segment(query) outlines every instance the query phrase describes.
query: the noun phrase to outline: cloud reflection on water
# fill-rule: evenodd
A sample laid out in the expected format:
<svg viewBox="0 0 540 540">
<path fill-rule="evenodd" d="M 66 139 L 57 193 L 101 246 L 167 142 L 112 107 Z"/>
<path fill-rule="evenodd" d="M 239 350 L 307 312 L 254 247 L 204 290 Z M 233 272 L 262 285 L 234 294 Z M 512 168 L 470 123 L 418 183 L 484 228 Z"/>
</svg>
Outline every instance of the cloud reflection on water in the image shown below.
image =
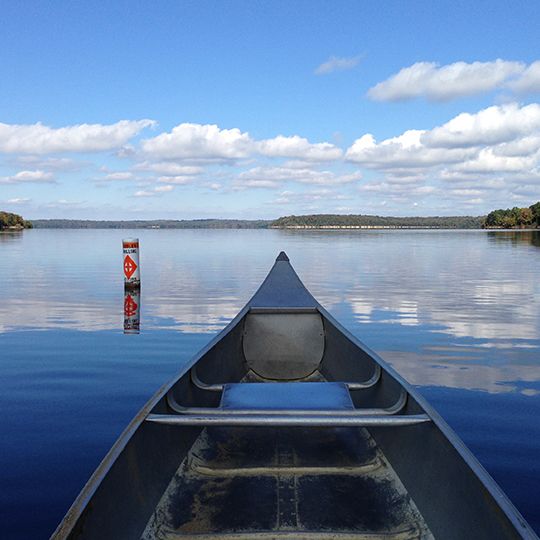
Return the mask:
<svg viewBox="0 0 540 540">
<path fill-rule="evenodd" d="M 440 386 L 497 393 L 519 392 L 524 395 L 533 396 L 540 394 L 538 383 L 540 379 L 540 363 L 529 365 L 523 364 L 523 359 L 516 355 L 509 349 L 505 351 L 506 363 L 502 365 L 484 363 L 485 359 L 480 356 L 471 355 L 469 358 L 453 355 L 454 349 L 449 349 L 447 353 L 443 355 L 438 351 L 428 349 L 420 353 L 390 350 L 381 352 L 382 357 L 387 361 L 409 382 L 421 386 Z"/>
<path fill-rule="evenodd" d="M 423 324 L 437 325 L 437 332 L 443 332 L 458 338 L 471 338 L 487 340 L 535 340 L 539 338 L 539 329 L 536 317 L 540 306 L 534 299 L 537 288 L 535 284 L 515 282 L 489 283 L 480 285 L 462 284 L 466 289 L 460 292 L 469 298 L 471 309 L 464 310 L 452 305 L 452 300 L 447 297 L 432 296 L 419 289 L 414 291 L 415 301 L 397 298 L 381 298 L 378 291 L 362 290 L 362 297 L 355 296 L 345 297 L 342 301 L 348 302 L 355 319 L 360 323 L 383 323 L 416 326 Z M 511 346 L 528 347 L 526 343 L 516 342 Z"/>
<path fill-rule="evenodd" d="M 233 318 L 261 282 L 268 269 L 267 262 L 282 248 L 287 249 L 298 273 L 321 303 L 366 343 L 381 352 L 414 384 L 476 389 L 491 392 L 518 391 L 526 395 L 535 395 L 539 389 L 528 383 L 540 381 L 540 286 L 535 271 L 540 261 L 540 232 L 411 231 L 358 233 L 293 233 L 289 231 L 159 231 L 141 234 L 142 250 L 141 331 L 168 330 L 189 334 L 217 332 Z M 0 283 L 0 333 L 32 329 L 66 329 L 82 331 L 122 330 L 124 301 L 120 269 L 119 232 L 33 231 L 1 243 L 0 270 L 6 278 Z M 79 243 L 87 247 L 87 237 L 102 239 L 93 247 L 100 264 L 91 266 L 85 252 L 76 250 Z M 30 272 L 14 278 L 18 267 L 31 268 Z M 59 240 L 65 244 L 57 249 L 48 244 Z M 182 246 L 182 250 L 170 250 L 171 242 Z M 45 246 L 51 253 L 38 258 Z"/>
</svg>

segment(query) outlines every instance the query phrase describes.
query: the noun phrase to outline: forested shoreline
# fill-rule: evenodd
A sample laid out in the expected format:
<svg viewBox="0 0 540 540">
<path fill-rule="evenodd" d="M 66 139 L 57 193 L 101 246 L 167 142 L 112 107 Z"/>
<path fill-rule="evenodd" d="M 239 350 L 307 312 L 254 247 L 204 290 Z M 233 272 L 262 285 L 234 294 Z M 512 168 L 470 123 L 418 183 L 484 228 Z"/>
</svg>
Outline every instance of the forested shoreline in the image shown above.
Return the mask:
<svg viewBox="0 0 540 540">
<path fill-rule="evenodd" d="M 277 219 L 269 227 L 274 228 L 429 228 L 462 229 L 481 228 L 483 221 L 483 216 L 445 216 L 423 217 L 390 217 L 370 215 L 313 214 L 315 215 L 288 216 Z"/>
<path fill-rule="evenodd" d="M 512 208 L 495 210 L 489 213 L 486 218 L 484 224 L 484 228 L 536 228 L 540 227 L 540 202 L 537 202 L 529 207 L 522 208 L 516 207 Z"/>
<path fill-rule="evenodd" d="M 34 228 L 75 228 L 96 229 L 100 228 L 125 229 L 234 229 L 301 228 L 446 228 L 450 229 L 461 228 L 481 228 L 484 218 L 480 216 L 428 217 L 388 217 L 364 215 L 348 215 L 321 214 L 317 215 L 287 216 L 274 220 L 249 220 L 217 219 L 181 220 L 128 220 L 124 221 L 92 220 L 64 220 L 60 219 L 40 220 L 33 220 Z"/>
<path fill-rule="evenodd" d="M 20 215 L 3 211 L 0 211 L 0 230 L 21 230 L 25 228 L 32 228 L 32 223 L 26 220 Z"/>
<path fill-rule="evenodd" d="M 461 216 L 399 217 L 353 214 L 327 214 L 293 215 L 281 217 L 275 220 L 209 219 L 179 220 L 87 220 L 65 219 L 38 219 L 31 222 L 16 214 L 0 211 L 0 230 L 31 228 L 78 229 L 311 229 L 322 228 L 320 229 L 409 228 L 443 229 L 520 228 L 540 228 L 540 201 L 528 207 L 522 208 L 518 207 L 494 210 L 486 216 Z"/>
<path fill-rule="evenodd" d="M 256 229 L 267 228 L 271 221 L 267 220 L 216 219 L 176 220 L 84 220 L 62 219 L 39 219 L 31 221 L 35 228 L 40 228 L 71 229 L 75 228 L 82 229 Z"/>
</svg>

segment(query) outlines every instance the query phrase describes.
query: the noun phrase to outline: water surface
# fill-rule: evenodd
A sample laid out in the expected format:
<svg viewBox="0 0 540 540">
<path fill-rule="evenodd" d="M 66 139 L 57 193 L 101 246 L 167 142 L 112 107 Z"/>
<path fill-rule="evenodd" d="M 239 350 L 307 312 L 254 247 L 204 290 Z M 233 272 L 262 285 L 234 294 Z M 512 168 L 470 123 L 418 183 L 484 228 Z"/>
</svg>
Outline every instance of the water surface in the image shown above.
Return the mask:
<svg viewBox="0 0 540 540">
<path fill-rule="evenodd" d="M 0 504 L 2 537 L 11 538 L 47 538 L 114 440 L 150 395 L 237 313 L 264 278 L 279 251 L 286 250 L 297 272 L 316 298 L 343 324 L 390 363 L 420 390 L 458 433 L 536 530 L 540 531 L 540 305 L 540 233 L 528 231 L 395 231 L 161 230 L 32 230 L 17 234 L 0 234 L 0 410 Z M 134 236 L 140 238 L 142 278 L 140 335 L 124 335 L 121 239 Z"/>
</svg>

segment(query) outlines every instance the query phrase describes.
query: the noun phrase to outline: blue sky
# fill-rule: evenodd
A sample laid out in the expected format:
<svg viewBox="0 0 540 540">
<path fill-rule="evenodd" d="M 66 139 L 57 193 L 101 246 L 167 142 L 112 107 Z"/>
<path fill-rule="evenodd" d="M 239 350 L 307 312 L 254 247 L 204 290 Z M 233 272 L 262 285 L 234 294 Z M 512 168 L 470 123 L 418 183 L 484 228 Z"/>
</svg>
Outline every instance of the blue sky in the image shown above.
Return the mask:
<svg viewBox="0 0 540 540">
<path fill-rule="evenodd" d="M 0 2 L 0 207 L 31 218 L 50 217 L 113 219 L 193 218 L 202 217 L 269 218 L 292 214 L 329 212 L 392 215 L 481 214 L 498 207 L 527 206 L 540 199 L 540 3 L 460 2 L 161 2 Z"/>
</svg>

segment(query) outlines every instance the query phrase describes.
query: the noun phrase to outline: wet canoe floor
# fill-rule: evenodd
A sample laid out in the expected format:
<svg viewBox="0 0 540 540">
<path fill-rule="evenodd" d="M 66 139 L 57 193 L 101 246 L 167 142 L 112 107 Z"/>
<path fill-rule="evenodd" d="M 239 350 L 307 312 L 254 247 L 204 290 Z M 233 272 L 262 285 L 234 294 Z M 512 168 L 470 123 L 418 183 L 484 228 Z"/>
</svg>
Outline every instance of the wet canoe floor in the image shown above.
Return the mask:
<svg viewBox="0 0 540 540">
<path fill-rule="evenodd" d="M 177 471 L 163 495 L 142 536 L 144 540 L 173 540 L 177 539 L 306 538 L 390 538 L 394 539 L 433 538 L 425 522 L 397 476 L 366 430 L 361 428 L 273 428 L 261 427 L 239 428 L 212 427 L 204 430 Z"/>
</svg>

